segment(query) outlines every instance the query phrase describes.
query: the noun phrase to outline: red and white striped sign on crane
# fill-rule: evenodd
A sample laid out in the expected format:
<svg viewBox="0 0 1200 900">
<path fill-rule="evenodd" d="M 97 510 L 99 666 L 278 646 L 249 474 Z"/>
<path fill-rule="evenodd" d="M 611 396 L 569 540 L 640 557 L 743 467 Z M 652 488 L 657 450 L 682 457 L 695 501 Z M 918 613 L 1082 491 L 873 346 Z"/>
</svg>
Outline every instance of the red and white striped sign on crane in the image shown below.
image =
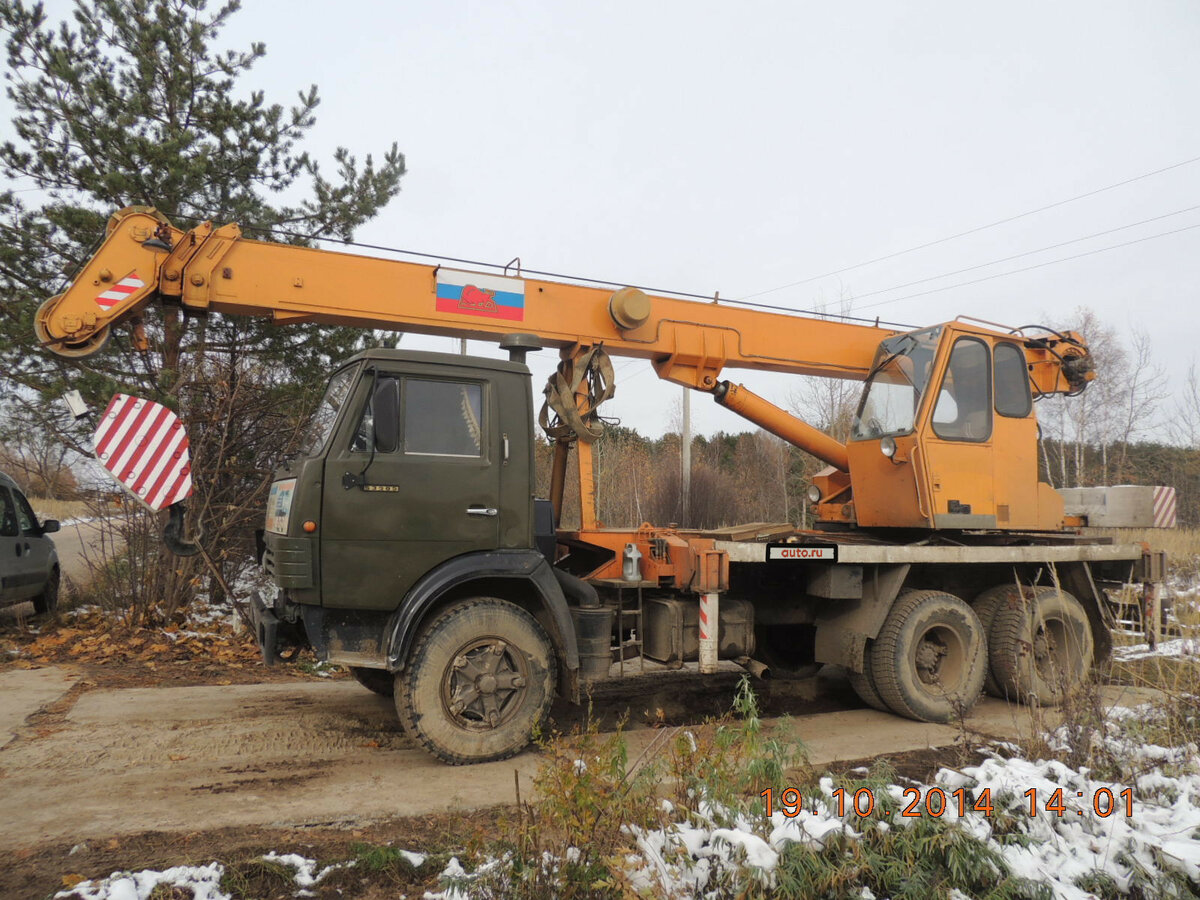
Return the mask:
<svg viewBox="0 0 1200 900">
<path fill-rule="evenodd" d="M 126 394 L 117 394 L 112 398 L 93 437 L 96 457 L 106 470 L 141 502 L 154 511 L 161 510 L 189 496 L 192 491 L 188 437 L 182 424 L 173 412 L 161 404 Z"/>
<path fill-rule="evenodd" d="M 95 299 L 95 303 L 106 312 L 129 296 L 145 286 L 145 282 L 138 277 L 136 271 L 132 271 L 118 282 L 98 295 Z"/>
<path fill-rule="evenodd" d="M 1154 526 L 1162 528 L 1176 528 L 1176 488 L 1167 486 L 1155 486 L 1154 491 L 1154 500 L 1153 504 L 1154 518 Z"/>
</svg>

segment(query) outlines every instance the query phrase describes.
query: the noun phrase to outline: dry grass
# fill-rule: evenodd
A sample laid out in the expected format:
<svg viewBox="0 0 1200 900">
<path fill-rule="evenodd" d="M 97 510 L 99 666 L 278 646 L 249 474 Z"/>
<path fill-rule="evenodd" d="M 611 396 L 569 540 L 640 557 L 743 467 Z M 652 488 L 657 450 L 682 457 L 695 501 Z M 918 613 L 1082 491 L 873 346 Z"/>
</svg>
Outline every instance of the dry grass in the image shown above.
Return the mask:
<svg viewBox="0 0 1200 900">
<path fill-rule="evenodd" d="M 1106 528 L 1102 529 L 1087 529 L 1087 533 L 1111 537 L 1118 543 L 1145 543 L 1153 550 L 1162 550 L 1166 552 L 1171 570 L 1180 574 L 1200 572 L 1200 528 L 1152 529 Z"/>
<path fill-rule="evenodd" d="M 29 501 L 40 521 L 51 519 L 62 521 L 94 515 L 91 503 L 81 500 L 57 500 L 44 498 L 30 497 Z"/>
</svg>

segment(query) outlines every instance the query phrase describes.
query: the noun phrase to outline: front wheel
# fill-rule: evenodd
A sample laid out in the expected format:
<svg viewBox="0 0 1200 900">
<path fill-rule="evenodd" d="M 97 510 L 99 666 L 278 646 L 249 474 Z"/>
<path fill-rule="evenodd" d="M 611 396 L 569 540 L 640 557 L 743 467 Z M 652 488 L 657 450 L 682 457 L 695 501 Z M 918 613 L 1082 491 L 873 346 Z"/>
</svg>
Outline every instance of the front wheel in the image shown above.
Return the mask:
<svg viewBox="0 0 1200 900">
<path fill-rule="evenodd" d="M 37 614 L 46 614 L 55 612 L 58 605 L 60 589 L 60 570 L 55 566 L 48 576 L 42 592 L 33 600 L 34 607 Z"/>
<path fill-rule="evenodd" d="M 455 605 L 439 613 L 423 629 L 396 684 L 395 701 L 401 724 L 431 753 L 449 764 L 466 764 L 508 758 L 524 749 L 550 708 L 556 679 L 556 656 L 546 632 L 531 614 L 516 605 L 496 598 L 476 598 Z"/>
<path fill-rule="evenodd" d="M 360 685 L 379 695 L 389 697 L 394 696 L 394 676 L 386 670 L 360 667 L 350 667 L 351 674 Z"/>
<path fill-rule="evenodd" d="M 947 722 L 963 714 L 973 706 L 982 692 L 986 665 L 985 637 L 977 615 L 964 601 L 952 595 L 936 591 L 916 590 L 903 592 L 896 600 L 871 648 L 871 673 L 880 698 L 895 712 L 913 719 L 932 722 Z"/>
</svg>

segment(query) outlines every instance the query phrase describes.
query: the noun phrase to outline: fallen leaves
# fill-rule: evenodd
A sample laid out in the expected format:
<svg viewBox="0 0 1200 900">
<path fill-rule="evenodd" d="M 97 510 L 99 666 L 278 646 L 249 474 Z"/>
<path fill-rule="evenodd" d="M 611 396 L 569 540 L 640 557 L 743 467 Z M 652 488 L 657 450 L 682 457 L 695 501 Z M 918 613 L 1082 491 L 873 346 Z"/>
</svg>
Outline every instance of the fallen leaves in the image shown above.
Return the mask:
<svg viewBox="0 0 1200 900">
<path fill-rule="evenodd" d="M 140 665 L 152 671 L 165 664 L 201 662 L 239 668 L 257 666 L 260 656 L 252 637 L 246 632 L 235 632 L 227 622 L 212 622 L 184 630 L 177 625 L 131 628 L 97 609 L 75 619 L 72 625 L 47 631 L 25 646 L 21 657 L 13 661 L 13 665 L 23 668 L 37 668 L 43 665 L 65 662 L 83 662 L 105 665 L 115 663 Z"/>
</svg>

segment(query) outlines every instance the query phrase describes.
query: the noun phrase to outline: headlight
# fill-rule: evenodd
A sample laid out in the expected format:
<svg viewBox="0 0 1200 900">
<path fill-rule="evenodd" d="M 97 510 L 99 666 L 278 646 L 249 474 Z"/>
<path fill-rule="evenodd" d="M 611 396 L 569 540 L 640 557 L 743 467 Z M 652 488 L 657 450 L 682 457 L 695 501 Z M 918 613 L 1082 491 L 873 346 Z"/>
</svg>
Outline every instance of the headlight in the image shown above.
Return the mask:
<svg viewBox="0 0 1200 900">
<path fill-rule="evenodd" d="M 886 436 L 881 439 L 880 444 L 880 449 L 883 455 L 890 459 L 894 458 L 897 450 L 897 446 L 894 438 L 890 436 Z"/>
<path fill-rule="evenodd" d="M 287 534 L 292 502 L 297 479 L 293 478 L 272 483 L 267 504 L 265 527 L 266 531 L 278 534 Z"/>
<path fill-rule="evenodd" d="M 808 500 L 812 503 L 818 503 L 821 498 L 821 492 L 818 486 L 814 485 L 809 486 L 807 493 Z"/>
</svg>

